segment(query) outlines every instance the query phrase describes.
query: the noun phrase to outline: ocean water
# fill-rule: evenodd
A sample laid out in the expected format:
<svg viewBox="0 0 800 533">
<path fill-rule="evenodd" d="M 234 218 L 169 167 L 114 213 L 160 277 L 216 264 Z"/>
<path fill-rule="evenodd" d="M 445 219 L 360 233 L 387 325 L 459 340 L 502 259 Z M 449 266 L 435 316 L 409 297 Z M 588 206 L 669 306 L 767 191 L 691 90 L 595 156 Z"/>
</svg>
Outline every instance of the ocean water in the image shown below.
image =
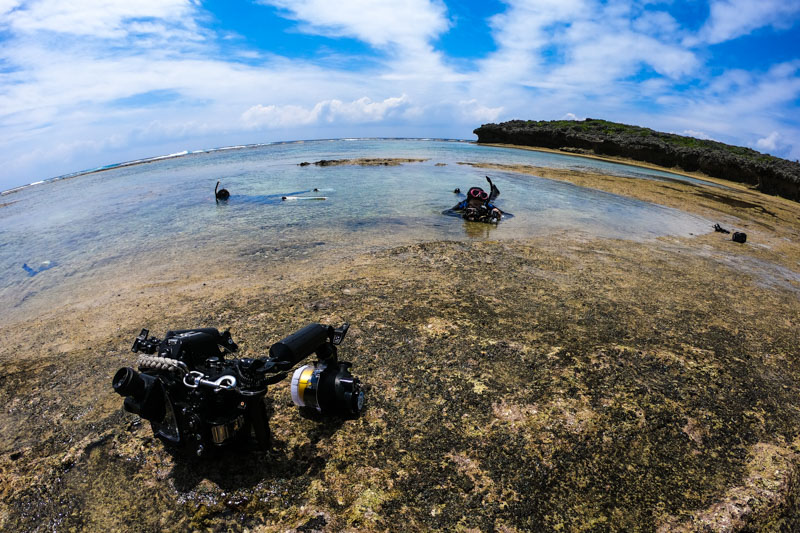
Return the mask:
<svg viewBox="0 0 800 533">
<path fill-rule="evenodd" d="M 685 235 L 708 232 L 710 221 L 673 209 L 529 175 L 476 169 L 457 162 L 491 162 L 592 170 L 644 179 L 689 180 L 674 174 L 577 157 L 440 140 L 333 140 L 275 144 L 204 152 L 121 167 L 38 184 L 0 196 L 0 246 L 0 313 L 10 313 L 28 298 L 42 298 L 65 284 L 85 285 L 98 276 L 112 280 L 132 275 L 157 278 L 166 271 L 202 272 L 203 268 L 265 260 L 283 262 L 319 257 L 345 257 L 349 254 L 427 240 L 510 239 L 572 231 L 592 236 L 631 239 L 649 239 L 664 235 Z M 468 222 L 440 213 L 460 200 L 453 190 L 486 185 L 484 175 L 489 174 L 501 191 L 497 206 L 515 215 L 496 226 Z M 378 158 L 419 158 L 427 161 L 396 166 L 299 166 L 300 162 L 361 157 Z M 226 203 L 216 203 L 213 192 L 218 179 L 232 194 Z M 280 200 L 284 195 L 326 197 L 322 200 Z"/>
</svg>

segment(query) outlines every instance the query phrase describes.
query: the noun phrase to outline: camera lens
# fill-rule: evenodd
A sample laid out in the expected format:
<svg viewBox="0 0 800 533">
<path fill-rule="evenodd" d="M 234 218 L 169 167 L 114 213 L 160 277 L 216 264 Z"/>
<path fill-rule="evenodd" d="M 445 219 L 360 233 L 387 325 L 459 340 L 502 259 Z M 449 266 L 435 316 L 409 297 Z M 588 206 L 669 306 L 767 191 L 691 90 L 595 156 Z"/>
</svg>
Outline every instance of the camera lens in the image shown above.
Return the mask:
<svg viewBox="0 0 800 533">
<path fill-rule="evenodd" d="M 164 418 L 166 410 L 165 405 L 165 394 L 163 383 L 156 377 L 146 374 L 141 374 L 129 367 L 124 367 L 117 371 L 112 381 L 113 390 L 125 398 L 124 405 L 125 410 L 138 415 L 153 422 L 160 421 Z"/>
<path fill-rule="evenodd" d="M 138 373 L 133 369 L 129 367 L 125 367 L 118 370 L 112 381 L 114 391 L 123 396 L 138 396 L 144 391 L 144 382 Z"/>
<path fill-rule="evenodd" d="M 337 414 L 347 416 L 358 416 L 363 409 L 364 401 L 364 394 L 361 388 L 359 380 L 350 374 L 349 369 L 350 363 L 343 362 L 336 364 L 329 364 L 324 361 L 299 367 L 293 374 L 290 389 L 293 401 L 297 406 L 311 408 L 325 414 Z"/>
</svg>

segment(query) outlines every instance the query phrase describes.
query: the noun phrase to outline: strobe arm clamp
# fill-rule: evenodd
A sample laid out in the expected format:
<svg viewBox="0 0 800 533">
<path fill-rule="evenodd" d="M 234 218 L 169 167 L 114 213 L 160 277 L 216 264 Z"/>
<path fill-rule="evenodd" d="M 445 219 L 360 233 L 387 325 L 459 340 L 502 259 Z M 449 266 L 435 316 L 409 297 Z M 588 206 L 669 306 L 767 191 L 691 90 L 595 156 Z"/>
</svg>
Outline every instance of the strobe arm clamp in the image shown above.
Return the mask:
<svg viewBox="0 0 800 533">
<path fill-rule="evenodd" d="M 344 339 L 349 328 L 349 323 L 344 323 L 343 325 L 335 329 L 329 326 L 331 336 L 330 339 L 332 344 L 337 346 L 341 344 Z"/>
</svg>

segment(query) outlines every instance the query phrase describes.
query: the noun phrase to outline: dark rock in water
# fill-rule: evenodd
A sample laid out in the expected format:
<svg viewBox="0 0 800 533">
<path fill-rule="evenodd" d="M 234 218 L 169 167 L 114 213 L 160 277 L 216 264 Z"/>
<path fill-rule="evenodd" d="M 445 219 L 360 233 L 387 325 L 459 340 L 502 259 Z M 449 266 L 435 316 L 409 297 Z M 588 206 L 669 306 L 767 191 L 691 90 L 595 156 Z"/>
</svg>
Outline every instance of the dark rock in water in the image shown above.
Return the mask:
<svg viewBox="0 0 800 533">
<path fill-rule="evenodd" d="M 297 166 L 308 166 L 312 163 L 305 161 L 298 164 L 300 165 Z"/>
<path fill-rule="evenodd" d="M 323 167 L 330 166 L 348 165 L 365 166 L 395 166 L 407 163 L 414 163 L 427 161 L 427 159 L 401 158 L 355 158 L 357 159 L 320 160 L 313 163 L 314 165 Z"/>
<path fill-rule="evenodd" d="M 646 128 L 587 118 L 583 121 L 531 121 L 515 120 L 498 124 L 485 124 L 475 130 L 479 143 L 499 143 L 550 148 L 574 153 L 619 156 L 647 162 L 666 167 L 679 167 L 686 171 L 700 171 L 710 176 L 753 185 L 762 192 L 800 201 L 800 164 L 758 152 L 748 148 L 733 146 L 714 141 L 659 132 Z"/>
<path fill-rule="evenodd" d="M 460 188 L 455 188 L 453 192 L 456 194 L 460 194 L 461 193 Z"/>
</svg>

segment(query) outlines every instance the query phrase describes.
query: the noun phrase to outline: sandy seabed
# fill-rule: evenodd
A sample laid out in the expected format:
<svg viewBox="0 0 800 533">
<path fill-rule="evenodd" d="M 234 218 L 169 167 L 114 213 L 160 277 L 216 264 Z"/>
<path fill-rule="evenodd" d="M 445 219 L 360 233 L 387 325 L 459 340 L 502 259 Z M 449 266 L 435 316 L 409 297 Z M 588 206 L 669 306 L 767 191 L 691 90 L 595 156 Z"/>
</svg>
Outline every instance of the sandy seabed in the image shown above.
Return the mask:
<svg viewBox="0 0 800 533">
<path fill-rule="evenodd" d="M 719 233 L 637 242 L 566 233 L 509 241 L 427 242 L 335 259 L 313 254 L 291 263 L 248 260 L 187 273 L 176 260 L 155 273 L 87 279 L 49 301 L 26 300 L 0 328 L 0 529 L 11 531 L 362 530 L 551 531 L 798 531 L 800 523 L 800 205 L 734 185 L 727 189 L 540 168 L 495 166 L 681 208 L 749 234 L 744 246 Z M 340 353 L 368 388 L 366 413 L 356 421 L 303 417 L 291 403 L 286 381 L 269 390 L 274 446 L 268 454 L 242 450 L 207 462 L 173 456 L 153 437 L 149 426 L 123 410 L 109 383 L 116 369 L 135 362 L 128 348 L 142 326 L 159 335 L 171 328 L 200 326 L 229 327 L 244 356 L 262 356 L 270 344 L 312 321 L 353 324 Z"/>
</svg>

